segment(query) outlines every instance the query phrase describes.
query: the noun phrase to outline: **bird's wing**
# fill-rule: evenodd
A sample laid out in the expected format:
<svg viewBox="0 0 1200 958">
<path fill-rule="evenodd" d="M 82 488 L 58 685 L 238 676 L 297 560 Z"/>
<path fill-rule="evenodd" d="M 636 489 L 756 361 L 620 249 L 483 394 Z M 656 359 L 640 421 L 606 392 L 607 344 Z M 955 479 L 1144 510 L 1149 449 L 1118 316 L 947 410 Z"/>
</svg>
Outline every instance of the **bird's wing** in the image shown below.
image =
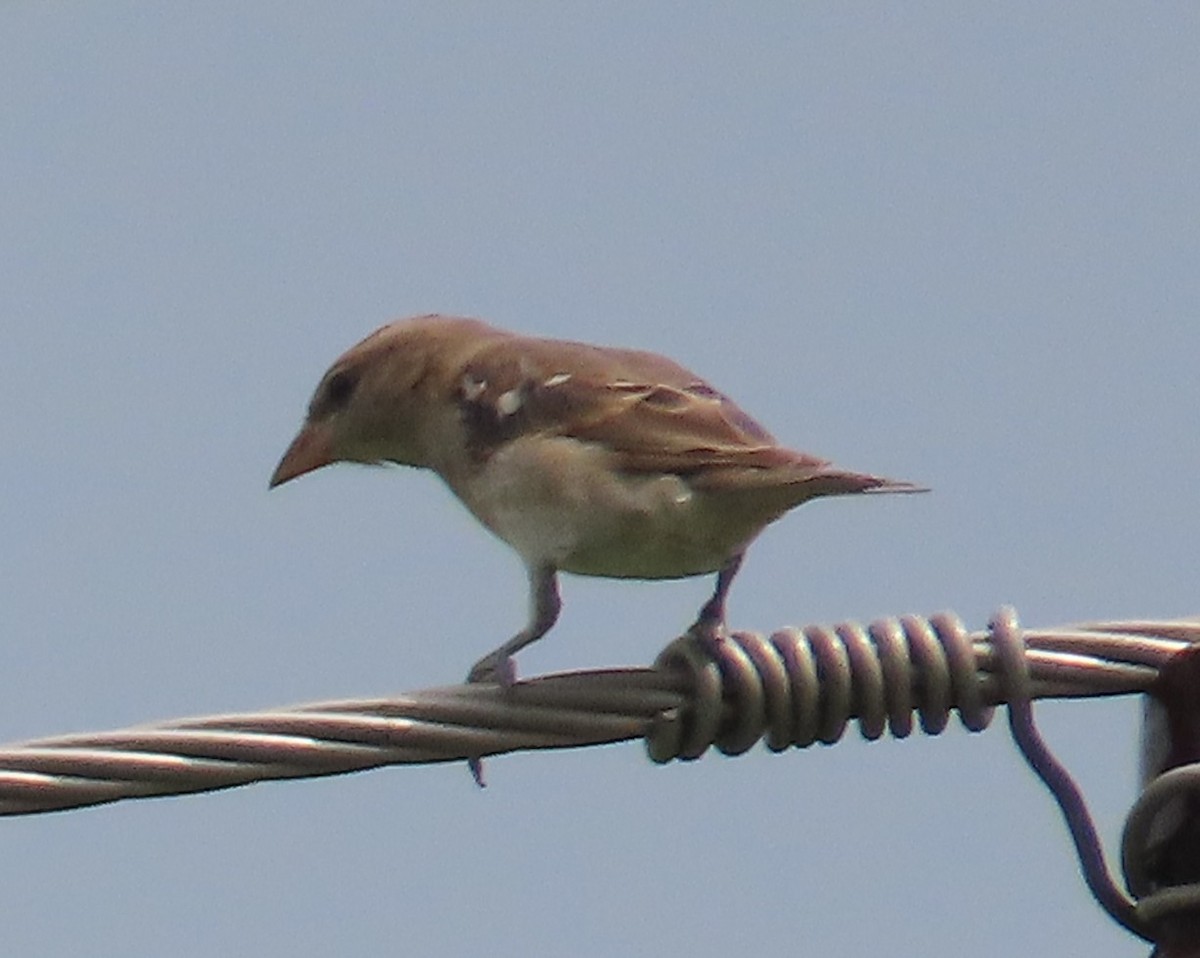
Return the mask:
<svg viewBox="0 0 1200 958">
<path fill-rule="evenodd" d="M 603 445 L 612 453 L 614 467 L 630 473 L 663 472 L 690 476 L 697 485 L 756 482 L 799 483 L 828 471 L 828 461 L 780 447 L 771 435 L 731 400 L 685 368 L 661 356 L 644 352 L 588 346 L 584 344 L 515 337 L 487 345 L 464 366 L 457 395 L 473 456 L 484 458 L 503 444 L 518 437 L 537 434 L 565 436 Z"/>
</svg>

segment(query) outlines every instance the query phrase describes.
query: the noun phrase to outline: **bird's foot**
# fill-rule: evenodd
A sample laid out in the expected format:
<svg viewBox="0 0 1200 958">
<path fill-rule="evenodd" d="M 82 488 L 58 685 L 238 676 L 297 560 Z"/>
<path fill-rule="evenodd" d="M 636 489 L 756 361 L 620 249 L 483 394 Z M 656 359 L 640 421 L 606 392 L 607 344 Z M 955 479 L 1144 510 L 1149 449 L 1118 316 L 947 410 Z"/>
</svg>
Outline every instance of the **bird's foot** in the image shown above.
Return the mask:
<svg viewBox="0 0 1200 958">
<path fill-rule="evenodd" d="M 720 648 L 728 634 L 724 621 L 720 619 L 712 619 L 701 617 L 689 627 L 685 635 L 697 644 L 707 654 L 714 657 L 719 653 Z"/>
<path fill-rule="evenodd" d="M 470 669 L 466 682 L 476 684 L 496 684 L 502 689 L 506 690 L 516 683 L 516 664 L 513 656 L 498 651 L 489 654 L 480 660 Z M 468 759 L 468 766 L 475 783 L 480 788 L 486 788 L 483 760 L 480 756 Z"/>
<path fill-rule="evenodd" d="M 471 669 L 467 677 L 466 682 L 476 684 L 495 684 L 505 689 L 509 688 L 516 683 L 516 664 L 513 656 L 498 652 L 493 652 L 479 660 Z"/>
</svg>

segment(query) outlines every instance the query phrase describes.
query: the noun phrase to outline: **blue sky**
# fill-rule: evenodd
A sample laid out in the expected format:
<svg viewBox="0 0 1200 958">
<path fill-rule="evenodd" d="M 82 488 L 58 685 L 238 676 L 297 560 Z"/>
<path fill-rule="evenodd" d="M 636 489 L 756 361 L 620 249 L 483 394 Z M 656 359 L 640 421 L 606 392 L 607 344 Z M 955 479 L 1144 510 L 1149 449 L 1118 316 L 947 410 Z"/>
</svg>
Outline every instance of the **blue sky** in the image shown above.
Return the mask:
<svg viewBox="0 0 1200 958">
<path fill-rule="evenodd" d="M 930 484 L 929 497 L 816 502 L 772 527 L 753 549 L 731 597 L 731 623 L 748 629 L 953 608 L 974 628 L 1006 602 L 1029 624 L 1195 614 L 1200 326 L 1200 14 L 1193 4 L 649 4 L 7 4 L 0 5 L 0 435 L 0 623 L 6 643 L 0 690 L 5 740 L 447 683 L 517 627 L 525 613 L 523 571 L 428 474 L 340 466 L 268 493 L 265 484 L 328 361 L 384 321 L 428 310 L 476 315 L 520 331 L 666 351 L 731 394 L 785 442 L 848 466 Z M 852 734 L 836 747 L 653 767 L 637 745 L 496 759 L 482 793 L 461 767 L 411 768 L 2 822 L 0 925 L 12 954 L 655 954 L 801 950 L 825 954 L 1025 954 L 1144 954 L 1089 903 L 1055 810 L 1016 756 L 1001 721 L 988 733 L 865 743 Z M 560 626 L 521 658 L 522 673 L 648 661 L 694 614 L 711 583 L 618 583 L 566 578 Z M 1082 780 L 1110 843 L 1135 793 L 1137 702 L 1050 703 L 1038 710 L 1047 734 Z"/>
</svg>

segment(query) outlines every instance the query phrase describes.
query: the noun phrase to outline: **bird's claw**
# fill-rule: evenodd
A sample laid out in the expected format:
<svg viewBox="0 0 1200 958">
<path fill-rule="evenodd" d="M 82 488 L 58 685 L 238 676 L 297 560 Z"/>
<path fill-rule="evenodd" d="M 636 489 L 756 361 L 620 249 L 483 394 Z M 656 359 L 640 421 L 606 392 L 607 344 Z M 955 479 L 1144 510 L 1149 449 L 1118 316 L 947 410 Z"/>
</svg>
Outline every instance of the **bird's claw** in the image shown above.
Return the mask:
<svg viewBox="0 0 1200 958">
<path fill-rule="evenodd" d="M 480 660 L 471 668 L 466 681 L 473 684 L 495 684 L 505 689 L 509 688 L 516 683 L 516 666 L 515 659 L 509 655 L 500 655 L 493 653 Z"/>
<path fill-rule="evenodd" d="M 507 689 L 516 683 L 516 665 L 513 656 L 500 653 L 491 653 L 480 660 L 471 668 L 466 681 L 472 684 L 496 684 L 502 689 Z M 468 766 L 476 785 L 480 788 L 486 788 L 483 760 L 481 757 L 473 757 L 468 760 Z"/>
<path fill-rule="evenodd" d="M 706 654 L 715 657 L 719 651 L 728 634 L 724 621 L 699 619 L 689 627 L 685 635 L 699 646 Z"/>
</svg>

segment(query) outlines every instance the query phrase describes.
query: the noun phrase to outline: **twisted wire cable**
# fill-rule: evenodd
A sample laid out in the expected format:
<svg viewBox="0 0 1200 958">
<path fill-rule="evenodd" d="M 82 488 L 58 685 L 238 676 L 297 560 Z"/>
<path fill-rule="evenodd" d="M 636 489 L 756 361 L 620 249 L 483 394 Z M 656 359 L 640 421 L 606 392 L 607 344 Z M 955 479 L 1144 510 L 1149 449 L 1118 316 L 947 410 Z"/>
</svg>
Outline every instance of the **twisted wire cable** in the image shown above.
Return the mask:
<svg viewBox="0 0 1200 958">
<path fill-rule="evenodd" d="M 726 755 L 742 754 L 761 738 L 772 751 L 838 741 L 853 720 L 866 739 L 912 734 L 915 718 L 926 735 L 942 732 L 955 711 L 966 728 L 977 732 L 988 725 L 993 707 L 1008 700 L 992 629 L 972 633 L 951 613 L 779 630 L 769 637 L 737 632 L 710 654 L 689 639 L 676 640 L 661 653 L 653 667 L 563 672 L 522 681 L 507 689 L 481 684 L 433 688 L 385 698 L 328 701 L 275 710 L 180 719 L 114 731 L 55 736 L 0 747 L 0 815 L 30 814 L 139 798 L 224 789 L 263 780 L 324 776 L 391 765 L 469 760 L 519 750 L 567 748 L 643 738 L 653 761 L 692 760 L 714 746 Z M 1200 619 L 1098 623 L 1024 632 L 1030 698 L 1056 698 L 1144 692 L 1168 657 L 1200 640 Z"/>
</svg>

